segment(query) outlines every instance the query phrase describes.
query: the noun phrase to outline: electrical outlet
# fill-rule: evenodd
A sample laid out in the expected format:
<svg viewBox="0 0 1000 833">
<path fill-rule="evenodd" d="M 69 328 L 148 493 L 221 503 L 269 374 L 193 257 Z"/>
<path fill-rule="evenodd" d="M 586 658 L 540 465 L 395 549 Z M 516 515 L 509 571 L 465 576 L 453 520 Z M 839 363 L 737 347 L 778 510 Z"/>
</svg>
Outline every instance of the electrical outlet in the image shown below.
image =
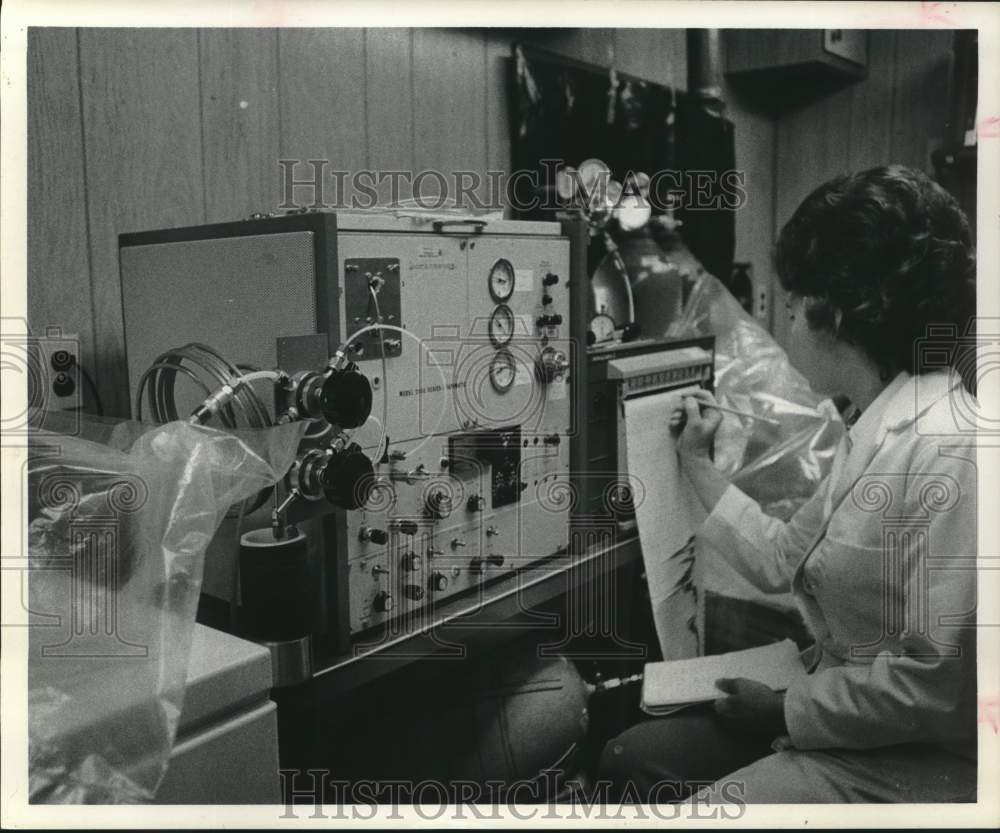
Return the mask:
<svg viewBox="0 0 1000 833">
<path fill-rule="evenodd" d="M 766 328 L 770 327 L 770 293 L 768 287 L 761 282 L 755 282 L 754 291 L 753 314 L 754 318 Z"/>
<path fill-rule="evenodd" d="M 49 327 L 44 337 L 34 337 L 29 340 L 29 349 L 36 353 L 33 364 L 37 372 L 29 377 L 29 402 L 45 410 L 79 410 L 82 406 L 82 389 L 83 379 L 79 368 L 80 354 L 79 337 L 75 334 L 65 334 L 59 327 Z"/>
</svg>

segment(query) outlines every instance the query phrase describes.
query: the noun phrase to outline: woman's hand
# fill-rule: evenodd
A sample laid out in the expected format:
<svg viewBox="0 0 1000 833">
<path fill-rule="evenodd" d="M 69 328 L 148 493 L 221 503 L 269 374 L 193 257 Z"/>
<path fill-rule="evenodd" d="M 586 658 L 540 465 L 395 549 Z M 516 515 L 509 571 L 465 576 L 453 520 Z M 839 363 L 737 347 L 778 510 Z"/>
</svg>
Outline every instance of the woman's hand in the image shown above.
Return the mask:
<svg viewBox="0 0 1000 833">
<path fill-rule="evenodd" d="M 716 681 L 716 687 L 728 695 L 717 699 L 714 703 L 715 712 L 721 717 L 738 724 L 747 731 L 771 733 L 776 736 L 787 734 L 787 728 L 784 715 L 784 694 L 773 690 L 763 683 L 745 678 L 724 678 Z"/>
<path fill-rule="evenodd" d="M 676 447 L 680 464 L 706 511 L 710 513 L 730 485 L 726 477 L 715 468 L 710 456 L 715 434 L 722 419 L 721 413 L 709 407 L 702 413 L 699 403 L 714 403 L 715 399 L 708 391 L 697 390 L 685 395 L 682 401 L 682 407 L 674 411 L 669 420 L 670 431 L 677 437 Z"/>
<path fill-rule="evenodd" d="M 678 409 L 673 412 L 669 424 L 672 431 L 677 433 L 677 450 L 682 466 L 686 467 L 704 461 L 709 461 L 716 433 L 722 421 L 722 414 L 713 408 L 706 408 L 702 412 L 700 403 L 715 404 L 715 399 L 709 391 L 699 390 L 684 395 L 682 401 L 683 409 Z"/>
</svg>

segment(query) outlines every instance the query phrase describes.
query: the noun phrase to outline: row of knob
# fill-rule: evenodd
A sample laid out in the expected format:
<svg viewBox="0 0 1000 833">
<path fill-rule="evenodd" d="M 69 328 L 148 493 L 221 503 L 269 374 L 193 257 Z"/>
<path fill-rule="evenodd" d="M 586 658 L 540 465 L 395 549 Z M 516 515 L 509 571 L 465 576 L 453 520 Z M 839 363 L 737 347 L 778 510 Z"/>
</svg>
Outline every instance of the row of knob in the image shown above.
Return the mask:
<svg viewBox="0 0 1000 833">
<path fill-rule="evenodd" d="M 373 607 L 378 612 L 389 612 L 393 607 L 393 596 L 387 591 L 378 591 L 373 600 Z M 431 591 L 441 592 L 447 589 L 450 580 L 443 573 L 435 572 L 428 580 L 428 585 Z M 416 601 L 422 600 L 425 594 L 424 588 L 416 584 L 408 584 L 403 587 L 402 592 L 406 598 Z M 473 569 L 481 570 L 484 562 L 493 566 L 502 566 L 505 558 L 501 555 L 492 555 L 482 559 L 473 559 Z"/>
<path fill-rule="evenodd" d="M 428 497 L 427 506 L 429 514 L 439 519 L 448 516 L 451 511 L 450 498 L 443 490 L 432 494 Z M 380 546 L 388 542 L 388 534 L 386 530 L 366 526 L 361 528 L 358 538 L 363 542 L 370 542 Z M 393 522 L 393 529 L 403 534 L 410 535 L 416 535 L 420 529 L 417 522 L 409 520 Z M 485 500 L 482 496 L 471 495 L 465 503 L 469 512 L 481 512 L 485 506 Z M 546 444 L 551 444 L 550 438 L 545 438 Z M 557 438 L 554 444 L 558 444 Z M 487 534 L 491 534 L 488 529 Z"/>
<path fill-rule="evenodd" d="M 480 572 L 487 566 L 502 567 L 506 558 L 500 554 L 491 554 L 481 558 L 474 558 L 470 563 L 470 568 L 475 571 Z M 376 593 L 372 603 L 375 611 L 384 613 L 392 610 L 394 604 L 392 594 L 384 590 Z M 448 576 L 436 571 L 428 578 L 428 586 L 432 592 L 441 592 L 447 589 L 449 582 Z M 423 599 L 425 594 L 424 588 L 417 584 L 406 584 L 402 589 L 403 596 L 411 600 L 418 601 Z"/>
<path fill-rule="evenodd" d="M 371 542 L 377 545 L 385 545 L 389 539 L 386 531 L 378 528 L 362 527 L 359 533 L 359 540 L 366 542 Z M 414 536 L 418 531 L 418 525 L 412 521 L 402 521 L 398 527 L 402 533 Z M 494 537 L 500 534 L 496 526 L 489 525 L 485 531 L 487 537 Z M 453 549 L 464 547 L 465 543 L 462 539 L 455 538 L 450 542 Z M 435 554 L 442 554 L 438 550 Z"/>
<path fill-rule="evenodd" d="M 505 563 L 505 555 L 492 553 L 484 556 L 471 559 L 469 568 L 474 571 L 481 571 L 484 565 L 500 567 Z M 412 551 L 401 555 L 401 565 L 406 572 L 415 572 L 420 570 L 422 566 L 422 558 L 416 553 Z M 384 567 L 377 565 L 372 568 L 372 574 L 375 578 L 380 575 L 387 575 L 390 571 Z M 440 554 L 438 550 L 433 552 Z"/>
</svg>

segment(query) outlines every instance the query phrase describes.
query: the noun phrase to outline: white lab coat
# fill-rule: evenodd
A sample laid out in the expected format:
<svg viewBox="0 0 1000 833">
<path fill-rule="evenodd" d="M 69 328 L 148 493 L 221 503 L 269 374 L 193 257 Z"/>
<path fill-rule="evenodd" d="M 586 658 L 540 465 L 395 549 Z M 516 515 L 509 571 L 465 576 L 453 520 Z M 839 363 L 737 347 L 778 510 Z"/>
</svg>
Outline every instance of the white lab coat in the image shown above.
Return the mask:
<svg viewBox="0 0 1000 833">
<path fill-rule="evenodd" d="M 778 753 L 728 776 L 726 781 L 743 781 L 749 803 L 974 800 L 976 785 L 976 676 L 975 631 L 977 523 L 974 437 L 961 422 L 964 393 L 956 376 L 937 372 L 915 377 L 903 372 L 867 409 L 838 450 L 831 473 L 812 498 L 786 524 L 768 516 L 737 487 L 729 487 L 698 534 L 732 566 L 766 592 L 790 591 L 817 643 L 804 659 L 813 671 L 787 691 L 784 710 L 789 736 L 776 744 Z"/>
</svg>

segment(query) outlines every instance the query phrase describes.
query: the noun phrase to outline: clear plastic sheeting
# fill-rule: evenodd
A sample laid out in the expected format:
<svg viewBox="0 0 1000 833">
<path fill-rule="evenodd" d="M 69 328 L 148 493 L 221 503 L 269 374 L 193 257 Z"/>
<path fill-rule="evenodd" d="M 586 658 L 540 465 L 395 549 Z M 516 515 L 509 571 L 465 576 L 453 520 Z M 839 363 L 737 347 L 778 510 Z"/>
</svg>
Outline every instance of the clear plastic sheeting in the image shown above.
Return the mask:
<svg viewBox="0 0 1000 833">
<path fill-rule="evenodd" d="M 157 426 L 53 413 L 30 439 L 28 474 L 28 590 L 26 598 L 29 614 L 29 800 L 38 803 L 131 803 L 151 800 L 166 770 L 181 711 L 206 547 L 229 508 L 279 481 L 290 466 L 306 424 L 297 423 L 268 429 L 226 432 L 180 422 Z"/>
<path fill-rule="evenodd" d="M 845 428 L 833 402 L 814 393 L 803 376 L 791 366 L 787 355 L 768 332 L 747 314 L 720 281 L 708 273 L 701 273 L 679 319 L 669 328 L 672 337 L 716 336 L 715 378 L 716 397 L 722 405 L 776 420 L 778 426 L 725 413 L 715 444 L 716 464 L 734 483 L 759 502 L 767 513 L 785 520 L 812 495 L 829 470 L 833 455 Z"/>
<path fill-rule="evenodd" d="M 813 494 L 830 469 L 835 451 L 845 427 L 833 402 L 814 393 L 805 378 L 791 366 L 787 354 L 764 328 L 748 315 L 718 279 L 700 269 L 700 273 L 679 319 L 670 324 L 669 335 L 677 337 L 716 335 L 715 380 L 717 400 L 725 406 L 777 420 L 777 425 L 725 413 L 714 446 L 717 467 L 773 517 L 786 520 Z M 763 600 L 788 608 L 792 601 L 760 593 L 721 559 L 711 559 L 712 569 L 703 571 L 701 582 L 706 589 L 740 597 Z"/>
</svg>

